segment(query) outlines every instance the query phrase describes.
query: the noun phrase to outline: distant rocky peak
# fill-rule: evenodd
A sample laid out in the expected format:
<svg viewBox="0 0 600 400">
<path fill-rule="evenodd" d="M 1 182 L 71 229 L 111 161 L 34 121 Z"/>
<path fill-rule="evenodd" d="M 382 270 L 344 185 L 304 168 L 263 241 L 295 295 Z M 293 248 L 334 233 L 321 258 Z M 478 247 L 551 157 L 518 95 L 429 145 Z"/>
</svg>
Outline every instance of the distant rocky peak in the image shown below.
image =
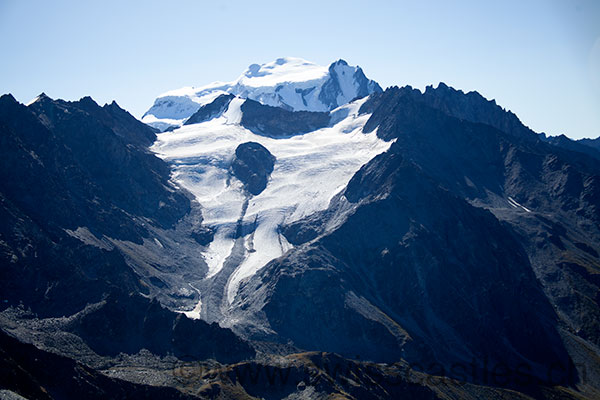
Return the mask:
<svg viewBox="0 0 600 400">
<path fill-rule="evenodd" d="M 46 92 L 43 92 L 31 100 L 27 103 L 26 102 L 26 106 L 29 106 L 36 102 L 47 100 L 47 99 L 52 100 L 51 98 L 44 93 Z"/>
<path fill-rule="evenodd" d="M 341 105 L 346 104 L 355 99 L 365 97 L 372 93 L 382 92 L 381 88 L 377 82 L 368 79 L 365 75 L 362 69 L 358 66 L 354 67 L 349 65 L 345 60 L 341 59 L 329 65 L 329 78 L 324 84 L 319 96 L 319 99 L 331 109 L 337 108 Z"/>
</svg>

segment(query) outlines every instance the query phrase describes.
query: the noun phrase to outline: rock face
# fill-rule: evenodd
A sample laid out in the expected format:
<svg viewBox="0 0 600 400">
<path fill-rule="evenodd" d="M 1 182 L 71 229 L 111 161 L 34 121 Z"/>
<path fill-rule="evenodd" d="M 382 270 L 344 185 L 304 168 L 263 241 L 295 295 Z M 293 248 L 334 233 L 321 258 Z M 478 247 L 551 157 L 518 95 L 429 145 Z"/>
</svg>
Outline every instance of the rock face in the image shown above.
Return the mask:
<svg viewBox="0 0 600 400">
<path fill-rule="evenodd" d="M 277 107 L 266 106 L 252 100 L 246 100 L 241 107 L 242 114 L 241 125 L 258 134 L 274 137 L 284 137 L 311 132 L 327 126 L 330 121 L 330 117 L 329 113 L 323 112 L 297 111 L 290 111 Z"/>
<path fill-rule="evenodd" d="M 203 106 L 188 119 L 186 121 L 183 125 L 187 125 L 204 122 L 222 114 L 226 110 L 229 105 L 230 101 L 236 96 L 232 95 L 224 95 L 219 96 L 212 102 Z"/>
<path fill-rule="evenodd" d="M 363 98 L 373 93 L 377 93 L 382 91 L 381 87 L 374 81 L 367 79 L 361 68 L 350 67 L 345 60 L 338 60 L 330 65 L 328 70 L 329 78 L 323 85 L 319 94 L 319 100 L 326 105 L 328 110 L 332 110 L 356 98 Z"/>
<path fill-rule="evenodd" d="M 69 330 L 81 337 L 94 352 L 102 356 L 116 356 L 120 353 L 135 354 L 145 349 L 156 355 L 165 356 L 170 354 L 184 360 L 196 360 L 213 359 L 225 363 L 229 363 L 252 358 L 256 355 L 253 349 L 229 330 L 221 328 L 216 323 L 210 324 L 200 320 L 192 320 L 181 314 L 177 314 L 165 309 L 155 300 L 150 302 L 138 295 L 124 296 L 112 293 L 105 300 L 82 311 L 70 323 Z"/>
<path fill-rule="evenodd" d="M 331 64 L 328 68 L 297 58 L 288 57 L 264 64 L 251 64 L 236 81 L 226 83 L 218 82 L 197 88 L 184 88 L 165 93 L 157 98 L 152 106 L 144 115 L 142 121 L 162 131 L 173 126 L 180 126 L 203 106 L 212 102 L 221 95 L 233 95 L 246 99 L 252 99 L 262 104 L 280 108 L 290 111 L 313 111 L 326 112 L 348 103 L 357 98 L 361 98 L 382 91 L 381 87 L 374 81 L 368 79 L 360 67 L 349 66 L 344 60 L 339 60 Z"/>
<path fill-rule="evenodd" d="M 329 112 L 296 111 L 292 111 L 278 107 L 267 106 L 253 100 L 247 99 L 241 101 L 239 108 L 241 115 L 240 124 L 254 133 L 275 138 L 287 137 L 315 131 L 329 125 L 331 118 Z M 190 125 L 205 122 L 214 118 L 223 116 L 227 112 L 235 95 L 221 95 L 212 102 L 203 106 L 186 121 L 183 125 Z"/>
<path fill-rule="evenodd" d="M 247 142 L 239 145 L 236 149 L 235 156 L 231 168 L 233 173 L 239 180 L 243 182 L 247 191 L 254 195 L 258 195 L 265 189 L 270 175 L 273 170 L 275 158 L 265 147 L 258 143 L 254 142 Z"/>
</svg>

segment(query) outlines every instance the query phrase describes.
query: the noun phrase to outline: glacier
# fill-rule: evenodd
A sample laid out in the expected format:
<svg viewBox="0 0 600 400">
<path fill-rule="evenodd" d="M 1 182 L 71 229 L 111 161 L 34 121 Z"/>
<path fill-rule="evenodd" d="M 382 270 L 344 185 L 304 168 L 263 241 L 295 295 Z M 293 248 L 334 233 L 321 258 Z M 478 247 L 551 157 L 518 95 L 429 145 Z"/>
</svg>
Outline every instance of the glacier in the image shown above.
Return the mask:
<svg viewBox="0 0 600 400">
<path fill-rule="evenodd" d="M 243 98 L 235 97 L 222 114 L 208 121 L 184 126 L 169 132 L 160 133 L 151 150 L 172 165 L 174 182 L 192 193 L 202 208 L 203 224 L 215 231 L 213 240 L 201 253 L 208 266 L 207 283 L 199 290 L 201 298 L 196 307 L 186 315 L 200 319 L 202 307 L 210 303 L 204 299 L 211 286 L 210 280 L 226 280 L 224 287 L 216 289 L 222 297 L 220 308 L 227 308 L 234 299 L 241 282 L 253 275 L 270 261 L 282 255 L 293 247 L 280 232 L 280 227 L 327 208 L 332 198 L 341 191 L 359 168 L 377 155 L 387 150 L 391 144 L 377 137 L 376 130 L 366 135 L 362 129 L 371 114 L 359 114 L 359 110 L 366 98 L 353 101 L 332 111 L 330 125 L 309 133 L 282 138 L 275 138 L 256 134 L 241 125 Z M 242 183 L 231 174 L 230 167 L 238 145 L 250 141 L 259 143 L 277 158 L 267 188 L 255 197 L 245 191 Z M 223 267 L 234 258 L 236 263 L 227 271 Z M 240 226 L 248 227 L 241 236 L 237 233 Z"/>
</svg>

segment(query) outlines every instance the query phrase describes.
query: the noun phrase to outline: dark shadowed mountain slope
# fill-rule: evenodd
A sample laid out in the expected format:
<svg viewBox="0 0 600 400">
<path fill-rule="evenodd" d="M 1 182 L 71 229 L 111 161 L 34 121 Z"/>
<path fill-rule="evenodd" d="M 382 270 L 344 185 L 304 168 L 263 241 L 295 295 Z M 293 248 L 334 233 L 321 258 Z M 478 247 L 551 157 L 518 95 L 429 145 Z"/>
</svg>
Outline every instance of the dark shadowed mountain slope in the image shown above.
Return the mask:
<svg viewBox="0 0 600 400">
<path fill-rule="evenodd" d="M 33 345 L 21 343 L 0 330 L 0 388 L 6 391 L 10 391 L 28 399 L 104 399 L 108 398 L 119 399 L 146 399 L 150 398 L 171 399 L 192 399 L 197 397 L 184 394 L 177 390 L 172 388 L 135 384 L 121 380 L 110 378 L 92 369 L 67 358 L 37 349 Z M 2 395 L 8 395 L 5 391 Z"/>
<path fill-rule="evenodd" d="M 133 224 L 124 224 L 128 219 L 124 211 L 107 202 L 101 204 L 96 194 L 100 191 L 81 154 L 73 154 L 72 149 L 61 137 L 65 132 L 55 133 L 50 130 L 50 119 L 46 119 L 46 125 L 29 109 L 18 103 L 10 96 L 3 96 L 0 100 L 0 118 L 2 151 L 0 174 L 3 222 L 2 227 L 2 290 L 5 301 L 17 304 L 21 301 L 43 313 L 58 315 L 75 312 L 83 307 L 89 299 L 98 299 L 102 291 L 114 286 L 120 286 L 125 290 L 131 290 L 139 286 L 122 258 L 114 252 L 104 252 L 99 248 L 82 245 L 68 235 L 63 229 L 76 229 L 80 226 L 96 226 L 123 237 L 139 237 L 140 229 Z M 88 162 L 97 169 L 111 166 L 96 159 Z M 86 138 L 80 138 L 81 145 L 94 143 Z M 100 126 L 101 133 L 109 136 L 110 132 Z M 39 101 L 48 102 L 52 100 L 42 97 Z M 101 275 L 103 284 L 96 283 Z M 111 175 L 107 170 L 104 175 Z M 117 143 L 118 138 L 112 134 Z"/>
<path fill-rule="evenodd" d="M 581 139 L 577 141 L 580 142 L 580 143 L 598 150 L 600 150 L 600 138 L 593 139 L 585 138 L 586 139 Z"/>
<path fill-rule="evenodd" d="M 310 132 L 324 127 L 328 125 L 330 120 L 329 113 L 325 112 L 299 111 L 289 111 L 282 108 L 267 106 L 253 100 L 247 99 L 240 108 L 243 113 L 241 124 L 253 132 L 259 134 L 265 134 L 276 137 L 283 137 Z"/>
<path fill-rule="evenodd" d="M 458 121 L 427 107 L 421 107 L 399 88 L 387 91 L 388 98 L 384 103 L 395 110 L 391 115 L 383 108 L 376 108 L 367 126 L 371 129 L 378 124 L 378 135 L 395 139 L 401 155 L 414 163 L 429 177 L 447 189 L 477 206 L 487 208 L 500 220 L 509 224 L 527 253 L 534 272 L 560 319 L 560 328 L 567 326 L 569 331 L 598 344 L 598 323 L 600 316 L 597 278 L 600 268 L 598 254 L 600 239 L 600 164 L 597 159 L 536 140 L 531 140 L 528 133 L 524 138 L 484 125 Z"/>
<path fill-rule="evenodd" d="M 255 353 L 246 342 L 242 341 L 229 330 L 220 328 L 216 323 L 210 324 L 200 320 L 192 320 L 182 314 L 174 313 L 162 307 L 157 300 L 150 301 L 138 295 L 123 296 L 116 294 L 111 294 L 102 301 L 87 308 L 73 317 L 66 325 L 67 330 L 78 335 L 96 353 L 102 356 L 116 356 L 120 353 L 135 354 L 145 349 L 156 355 L 165 356 L 170 354 L 185 360 L 196 360 L 213 359 L 225 363 L 253 358 Z"/>
<path fill-rule="evenodd" d="M 185 195 L 168 189 L 169 169 L 162 161 L 126 139 L 132 136 L 137 143 L 140 132 L 149 135 L 153 133 L 129 115 L 132 131 L 119 124 L 119 136 L 109 127 L 112 122 L 97 119 L 107 112 L 88 99 L 73 103 L 52 100 L 43 95 L 29 107 L 22 106 L 8 95 L 0 98 L 0 140 L 2 144 L 2 155 L 0 163 L 0 192 L 3 218 L 2 233 L 3 294 L 9 303 L 22 301 L 41 312 L 56 315 L 78 311 L 89 301 L 99 301 L 102 292 L 113 286 L 126 290 L 144 291 L 120 254 L 100 245 L 85 245 L 71 235 L 82 226 L 91 243 L 103 234 L 140 243 L 146 228 L 135 218 L 145 218 L 160 226 L 171 226 L 189 210 L 189 201 Z M 119 118 L 126 119 L 118 109 Z M 91 115 L 84 108 L 93 110 Z"/>
<path fill-rule="evenodd" d="M 79 226 L 88 226 L 118 237 L 140 235 L 144 233 L 118 221 L 128 220 L 127 214 L 150 218 L 161 226 L 170 227 L 189 210 L 189 201 L 184 195 L 166 189 L 170 173 L 166 164 L 137 145 L 142 135 L 151 141 L 154 132 L 127 113 L 129 122 L 135 129 L 129 129 L 125 123 L 114 123 L 120 127 L 116 131 L 111 128 L 114 120 L 101 118 L 108 112 L 88 98 L 72 103 L 41 97 L 29 107 L 19 104 L 11 96 L 3 96 L 0 105 L 0 122 L 3 126 L 2 133 L 3 148 L 1 192 L 27 214 L 43 222 L 49 229 L 75 229 Z M 124 120 L 124 110 L 116 111 Z M 114 110 L 117 105 L 104 107 Z"/>
<path fill-rule="evenodd" d="M 119 251 L 117 244 L 145 243 L 152 230 L 171 228 L 191 210 L 187 193 L 176 189 L 169 181 L 169 167 L 145 148 L 155 133 L 114 104 L 101 108 L 89 98 L 71 103 L 40 96 L 32 105 L 26 108 L 9 95 L 0 98 L 0 140 L 2 152 L 0 159 L 0 213 L 2 220 L 0 231 L 0 290 L 3 308 L 20 305 L 32 311 L 32 318 L 62 317 L 82 313 L 61 330 L 77 334 L 99 355 L 137 352 L 144 348 L 160 355 L 175 354 L 196 359 L 210 357 L 231 361 L 252 357 L 255 352 L 228 330 L 163 309 L 158 303 L 140 295 L 152 293 L 149 284 L 166 285 L 159 280 L 140 276 L 131 267 L 130 258 L 135 253 Z"/>
<path fill-rule="evenodd" d="M 152 144 L 156 138 L 156 130 L 144 124 L 140 124 L 139 121 L 126 111 L 119 107 L 119 105 L 114 101 L 101 107 L 90 97 L 86 96 L 76 103 L 79 108 L 83 110 L 111 129 L 116 135 L 121 137 L 125 142 L 138 145 L 142 148 L 146 148 Z M 40 104 L 39 100 L 32 105 Z"/>
<path fill-rule="evenodd" d="M 453 363 L 474 362 L 482 369 L 504 364 L 512 371 L 520 364 L 527 365 L 528 372 L 543 380 L 552 365 L 563 365 L 563 371 L 552 378 L 574 384 L 581 381 L 571 359 L 583 357 L 597 371 L 597 354 L 589 349 L 598 345 L 599 304 L 600 164 L 593 158 L 544 143 L 504 111 L 486 121 L 471 122 L 467 119 L 479 119 L 476 106 L 470 118 L 456 118 L 463 108 L 452 104 L 455 94 L 434 101 L 410 88 L 392 88 L 381 94 L 372 95 L 362 109 L 372 114 L 364 131 L 376 129 L 378 137 L 395 141 L 390 150 L 370 161 L 354 176 L 341 196 L 335 197 L 328 210 L 283 228 L 290 242 L 299 246 L 270 264 L 242 286 L 236 308 L 247 309 L 264 318 L 280 337 L 304 348 L 328 349 L 346 355 L 385 361 L 402 356 L 426 368 L 439 362 L 448 374 Z M 575 350 L 573 342 L 588 343 Z"/>
<path fill-rule="evenodd" d="M 366 132 L 378 128 L 377 134 L 387 140 L 396 139 L 403 156 L 418 164 L 427 175 L 439 182 L 448 189 L 468 199 L 486 199 L 491 202 L 496 195 L 505 199 L 510 196 L 519 203 L 531 209 L 550 212 L 562 211 L 574 218 L 584 216 L 592 224 L 590 232 L 596 238 L 599 230 L 592 225 L 600 222 L 599 197 L 598 198 L 600 162 L 592 157 L 553 146 L 536 139 L 517 137 L 484 124 L 474 124 L 458 120 L 419 101 L 414 101 L 415 91 L 405 88 L 394 88 L 381 95 L 375 95 L 362 107 L 367 111 L 371 110 L 373 114 L 365 127 Z"/>
</svg>

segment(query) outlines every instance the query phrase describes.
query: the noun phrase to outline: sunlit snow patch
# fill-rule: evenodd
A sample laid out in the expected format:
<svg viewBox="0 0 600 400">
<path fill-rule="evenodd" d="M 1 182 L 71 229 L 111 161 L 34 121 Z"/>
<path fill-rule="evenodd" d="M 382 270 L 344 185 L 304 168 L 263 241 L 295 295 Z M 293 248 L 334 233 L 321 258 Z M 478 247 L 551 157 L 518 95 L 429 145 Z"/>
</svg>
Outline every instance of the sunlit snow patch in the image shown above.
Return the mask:
<svg viewBox="0 0 600 400">
<path fill-rule="evenodd" d="M 511 206 L 515 208 L 519 208 L 529 213 L 531 212 L 531 210 L 523 206 L 519 203 L 515 201 L 512 197 L 508 197 L 508 201 Z"/>
</svg>

